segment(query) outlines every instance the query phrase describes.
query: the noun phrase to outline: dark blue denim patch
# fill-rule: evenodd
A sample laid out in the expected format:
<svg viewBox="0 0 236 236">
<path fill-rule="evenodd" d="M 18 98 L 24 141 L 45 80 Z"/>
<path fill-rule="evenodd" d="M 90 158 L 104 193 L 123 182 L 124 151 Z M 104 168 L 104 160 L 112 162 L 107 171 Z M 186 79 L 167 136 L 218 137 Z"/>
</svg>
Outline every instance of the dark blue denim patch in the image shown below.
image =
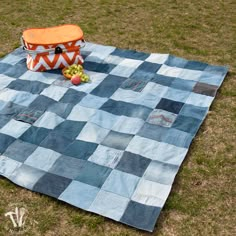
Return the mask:
<svg viewBox="0 0 236 236">
<path fill-rule="evenodd" d="M 148 124 L 150 123 L 145 123 L 141 129 L 139 130 L 138 135 L 142 137 L 149 138 L 147 139 L 152 139 L 160 142 L 161 140 L 162 142 L 163 138 L 166 134 L 166 132 L 170 129 L 167 127 L 163 127 L 158 125 Z"/>
<path fill-rule="evenodd" d="M 97 148 L 98 144 L 89 142 L 87 142 L 79 140 L 76 140 L 68 146 L 63 153 L 65 155 L 81 159 L 86 160 L 92 155 L 96 148 Z"/>
<path fill-rule="evenodd" d="M 62 192 L 66 189 L 71 182 L 72 180 L 67 178 L 49 173 L 47 173 L 41 177 L 35 185 L 34 184 L 33 191 L 34 191 L 45 194 L 52 197 L 58 198 Z"/>
<path fill-rule="evenodd" d="M 11 136 L 4 134 L 0 133 L 0 154 L 3 154 L 6 149 L 7 149 L 9 145 L 13 143 L 15 140 L 16 139 Z"/>
<path fill-rule="evenodd" d="M 30 143 L 19 140 L 17 140 L 11 144 L 4 153 L 4 156 L 6 156 L 10 158 L 19 162 L 24 162 L 35 150 L 38 146 L 35 145 Z"/>
<path fill-rule="evenodd" d="M 195 70 L 199 70 L 201 71 L 205 70 L 208 65 L 208 64 L 202 62 L 196 61 L 188 61 L 184 68 L 187 69 Z"/>
<path fill-rule="evenodd" d="M 18 114 L 14 117 L 15 119 L 16 120 L 24 122 L 31 124 L 32 124 L 45 112 L 43 111 L 32 109 L 28 108 L 24 110 Z"/>
<path fill-rule="evenodd" d="M 122 83 L 121 88 L 123 89 L 132 90 L 136 92 L 141 92 L 146 85 L 148 83 L 140 80 L 137 80 L 139 81 L 132 79 L 128 79 Z"/>
<path fill-rule="evenodd" d="M 61 156 L 60 156 L 49 170 L 49 172 L 54 174 L 57 175 L 62 176 L 67 178 L 72 179 L 76 178 L 83 167 L 84 165 L 84 161 L 80 159 L 75 158 L 63 155 Z"/>
<path fill-rule="evenodd" d="M 116 168 L 117 169 L 121 171 L 125 172 L 141 177 L 143 176 L 143 174 L 151 161 L 151 160 L 140 155 L 129 152 L 124 152 L 124 153 Z"/>
<path fill-rule="evenodd" d="M 57 135 L 59 136 L 63 136 L 67 138 L 67 139 L 74 140 L 78 135 L 81 131 L 86 123 L 86 122 L 79 121 L 65 120 L 65 121 L 61 123 L 57 126 L 55 128 L 52 132 Z"/>
<path fill-rule="evenodd" d="M 81 101 L 84 96 L 86 96 L 86 93 L 74 90 L 75 89 L 68 89 L 67 91 L 60 100 L 61 103 L 70 103 L 75 105 Z"/>
<path fill-rule="evenodd" d="M 110 97 L 121 85 L 126 79 L 126 78 L 118 76 L 112 75 L 108 75 L 91 93 L 91 94 L 102 97 Z"/>
<path fill-rule="evenodd" d="M 134 201 L 130 201 L 120 221 L 128 225 L 135 227 L 152 232 L 156 222 L 161 210 L 161 208 L 152 206 L 145 205 Z"/>
<path fill-rule="evenodd" d="M 104 166 L 98 165 L 94 163 L 87 161 L 86 161 L 77 176 L 76 179 L 77 180 L 83 183 L 87 184 L 100 188 L 103 184 L 112 170 L 113 169 Z"/>
<path fill-rule="evenodd" d="M 0 116 L 0 128 L 1 128 L 10 121 L 10 118 L 9 118 L 5 116 Z"/>
<path fill-rule="evenodd" d="M 56 103 L 56 101 L 48 97 L 43 95 L 39 95 L 28 107 L 34 109 L 43 111 L 48 109 L 48 107 L 49 107 L 55 103 Z"/>
<path fill-rule="evenodd" d="M 145 61 L 137 68 L 137 70 L 141 70 L 149 73 L 155 73 L 159 70 L 162 65 L 161 64 L 153 63 Z"/>
<path fill-rule="evenodd" d="M 111 71 L 116 65 L 105 63 L 100 63 L 88 61 L 85 61 L 83 65 L 84 69 L 89 71 L 93 71 L 103 73 L 107 73 L 107 74 L 111 72 Z"/>
<path fill-rule="evenodd" d="M 19 139 L 33 144 L 38 145 L 45 139 L 48 134 L 49 134 L 50 130 L 45 128 L 40 127 L 36 127 L 32 126 L 24 132 L 20 137 Z"/>
<path fill-rule="evenodd" d="M 33 81 L 18 79 L 17 79 L 13 81 L 6 87 L 8 88 L 20 91 L 23 91 L 28 92 L 34 94 L 40 94 L 43 90 L 49 86 L 50 85 L 37 81 Z"/>
<path fill-rule="evenodd" d="M 63 103 L 57 102 L 59 103 L 55 103 L 51 105 L 48 109 L 48 111 L 52 112 L 65 119 L 67 118 L 67 117 L 70 113 L 74 106 L 73 104 L 69 103 Z"/>
<path fill-rule="evenodd" d="M 131 74 L 130 78 L 134 80 L 143 81 L 147 82 L 151 80 L 155 77 L 156 74 L 151 72 L 147 72 L 142 70 L 137 69 Z"/>
<path fill-rule="evenodd" d="M 57 152 L 62 153 L 63 153 L 66 148 L 70 145 L 72 141 L 68 138 L 62 134 L 59 134 L 55 132 L 50 132 L 46 138 L 40 143 L 40 146 L 50 149 L 51 149 Z"/>
<path fill-rule="evenodd" d="M 192 117 L 190 117 L 184 116 L 179 114 L 177 118 L 173 124 L 172 127 L 186 132 L 195 135 L 199 128 L 202 122 L 203 121 Z"/>
<path fill-rule="evenodd" d="M 26 64 L 26 61 L 24 60 L 22 60 L 20 61 L 13 66 L 8 66 L 10 67 L 6 70 L 5 70 L 4 74 L 10 77 L 17 78 L 18 78 L 26 72 L 28 71 Z"/>
<path fill-rule="evenodd" d="M 181 109 L 184 104 L 185 103 L 175 101 L 168 99 L 162 98 L 158 104 L 157 103 L 156 109 L 161 109 L 177 114 L 179 113 Z"/>
<path fill-rule="evenodd" d="M 174 77 L 165 76 L 163 75 L 155 74 L 153 78 L 152 77 L 151 82 L 154 82 L 161 85 L 166 86 L 170 86 L 175 79 Z"/>
<path fill-rule="evenodd" d="M 184 105 L 181 110 L 179 114 L 186 116 L 195 118 L 201 120 L 203 120 L 205 117 L 208 111 L 208 108 L 206 107 L 202 107 L 196 106 L 189 104 L 184 104 Z"/>
<path fill-rule="evenodd" d="M 150 56 L 150 54 L 142 52 L 138 52 L 134 50 L 126 50 L 117 48 L 110 54 L 113 55 L 126 58 L 140 60 L 144 60 Z"/>
<path fill-rule="evenodd" d="M 113 114 L 121 116 L 122 115 L 130 117 L 140 118 L 141 119 L 146 120 L 152 109 L 145 107 L 145 106 L 133 104 L 121 101 L 117 101 L 110 99 L 100 108 L 100 109 L 108 112 Z"/>
</svg>

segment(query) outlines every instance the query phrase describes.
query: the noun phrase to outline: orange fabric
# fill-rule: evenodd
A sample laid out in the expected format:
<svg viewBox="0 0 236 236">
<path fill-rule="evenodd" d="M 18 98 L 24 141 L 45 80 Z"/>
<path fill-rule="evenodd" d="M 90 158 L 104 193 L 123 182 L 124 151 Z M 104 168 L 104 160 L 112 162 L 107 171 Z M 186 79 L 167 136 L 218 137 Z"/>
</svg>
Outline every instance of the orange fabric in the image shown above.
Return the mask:
<svg viewBox="0 0 236 236">
<path fill-rule="evenodd" d="M 30 44 L 42 45 L 55 44 L 70 42 L 78 40 L 83 39 L 83 32 L 79 26 L 70 24 L 65 24 L 67 25 L 55 26 L 57 27 L 41 28 L 31 28 L 24 31 L 23 34 L 24 41 Z"/>
</svg>

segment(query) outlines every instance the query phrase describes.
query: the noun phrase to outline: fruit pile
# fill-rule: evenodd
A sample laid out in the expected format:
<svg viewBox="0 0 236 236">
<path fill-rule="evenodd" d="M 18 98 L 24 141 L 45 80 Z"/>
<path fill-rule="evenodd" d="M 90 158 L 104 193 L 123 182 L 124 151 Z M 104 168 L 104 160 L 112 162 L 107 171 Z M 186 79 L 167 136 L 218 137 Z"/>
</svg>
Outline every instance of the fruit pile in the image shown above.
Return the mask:
<svg viewBox="0 0 236 236">
<path fill-rule="evenodd" d="M 78 65 L 74 64 L 68 67 L 63 70 L 63 73 L 66 77 L 71 79 L 72 84 L 77 85 L 78 85 L 82 82 L 84 82 L 85 83 L 90 81 L 89 75 L 85 74 L 83 69 L 82 65 Z"/>
</svg>

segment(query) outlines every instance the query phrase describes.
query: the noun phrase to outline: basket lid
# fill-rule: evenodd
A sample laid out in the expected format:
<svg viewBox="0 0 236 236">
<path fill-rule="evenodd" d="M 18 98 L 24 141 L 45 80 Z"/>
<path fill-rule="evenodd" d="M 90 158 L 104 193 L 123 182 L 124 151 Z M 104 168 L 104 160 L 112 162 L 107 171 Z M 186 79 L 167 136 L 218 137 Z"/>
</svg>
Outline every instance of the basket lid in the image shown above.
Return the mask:
<svg viewBox="0 0 236 236">
<path fill-rule="evenodd" d="M 32 28 L 28 29 L 23 32 L 23 37 L 26 42 L 30 44 L 46 45 L 51 44 L 65 43 L 67 42 L 79 40 L 83 38 L 83 32 L 79 26 L 71 24 L 66 24 L 66 25 L 44 28 Z"/>
</svg>

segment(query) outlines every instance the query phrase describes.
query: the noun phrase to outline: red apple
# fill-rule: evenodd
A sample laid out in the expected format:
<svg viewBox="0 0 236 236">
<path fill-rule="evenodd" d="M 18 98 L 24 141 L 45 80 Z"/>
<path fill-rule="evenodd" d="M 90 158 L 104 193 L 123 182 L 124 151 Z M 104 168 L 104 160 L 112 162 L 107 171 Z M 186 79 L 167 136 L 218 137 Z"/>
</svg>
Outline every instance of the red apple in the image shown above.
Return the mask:
<svg viewBox="0 0 236 236">
<path fill-rule="evenodd" d="M 71 79 L 72 84 L 77 85 L 79 85 L 81 82 L 81 77 L 80 76 L 76 74 L 77 75 L 73 75 Z"/>
</svg>

